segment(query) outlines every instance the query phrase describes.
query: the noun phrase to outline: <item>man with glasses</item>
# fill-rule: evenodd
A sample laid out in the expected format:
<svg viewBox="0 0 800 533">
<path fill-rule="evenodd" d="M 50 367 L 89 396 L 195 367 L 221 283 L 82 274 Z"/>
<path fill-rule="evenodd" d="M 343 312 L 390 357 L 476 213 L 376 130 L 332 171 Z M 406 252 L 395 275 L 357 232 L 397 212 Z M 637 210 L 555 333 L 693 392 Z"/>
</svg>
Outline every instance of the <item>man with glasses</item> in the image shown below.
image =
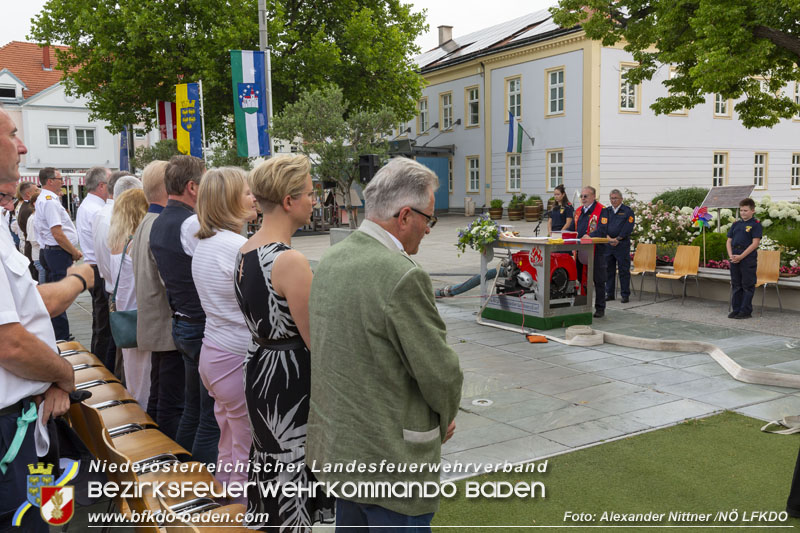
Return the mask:
<svg viewBox="0 0 800 533">
<path fill-rule="evenodd" d="M 630 252 L 631 243 L 630 236 L 634 229 L 635 217 L 633 210 L 629 206 L 622 204 L 622 194 L 617 188 L 610 192 L 610 206 L 605 207 L 605 215 L 607 219 L 609 242 L 606 253 L 607 273 L 607 278 L 605 290 L 606 301 L 611 301 L 615 299 L 617 265 L 619 270 L 621 303 L 628 303 L 630 292 L 630 267 L 631 263 Z"/>
<path fill-rule="evenodd" d="M 605 237 L 607 233 L 607 217 L 603 206 L 596 199 L 596 190 L 590 186 L 582 188 L 581 197 L 581 206 L 576 209 L 575 214 L 576 230 L 579 238 L 587 235 L 591 237 Z M 597 243 L 594 247 L 594 261 L 593 278 L 595 297 L 595 318 L 603 318 L 606 306 L 605 302 L 606 268 L 605 261 L 606 245 Z M 579 277 L 583 284 L 588 287 L 588 258 L 584 260 L 587 264 L 581 263 L 581 254 L 578 254 L 577 264 Z"/>
<path fill-rule="evenodd" d="M 346 473 L 324 472 L 316 474 L 322 482 L 439 482 L 438 472 L 406 470 L 405 465 L 439 464 L 442 444 L 452 436 L 461 393 L 462 377 L 458 357 L 446 341 L 446 326 L 436 310 L 430 276 L 409 257 L 418 252 L 421 241 L 436 223 L 434 194 L 439 182 L 433 171 L 410 159 L 398 157 L 380 169 L 364 191 L 367 218 L 356 231 L 324 254 L 314 275 L 309 302 L 311 337 L 311 388 L 306 450 L 307 460 L 319 464 L 375 463 L 403 467 L 403 473 L 383 471 Z M 337 527 L 413 527 L 412 531 L 428 532 L 439 499 L 414 494 L 406 498 L 358 496 L 337 501 L 336 517 Z"/>
<path fill-rule="evenodd" d="M 59 171 L 49 166 L 39 171 L 39 179 L 43 189 L 35 205 L 36 213 L 34 227 L 41 250 L 40 260 L 46 271 L 48 283 L 59 281 L 67 275 L 67 269 L 83 256 L 78 247 L 78 238 L 77 231 L 68 212 L 61 203 L 63 179 Z M 57 339 L 62 340 L 71 340 L 69 324 L 66 313 L 51 318 Z"/>
</svg>

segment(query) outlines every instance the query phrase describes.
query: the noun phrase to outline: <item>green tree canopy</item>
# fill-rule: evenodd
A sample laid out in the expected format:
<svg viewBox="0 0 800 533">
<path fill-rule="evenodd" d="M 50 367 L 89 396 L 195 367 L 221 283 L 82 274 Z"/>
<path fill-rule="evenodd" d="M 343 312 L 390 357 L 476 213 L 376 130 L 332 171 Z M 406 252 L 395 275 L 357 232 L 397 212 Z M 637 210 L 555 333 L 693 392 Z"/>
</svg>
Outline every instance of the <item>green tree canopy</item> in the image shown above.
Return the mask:
<svg viewBox="0 0 800 533">
<path fill-rule="evenodd" d="M 68 92 L 88 98 L 92 118 L 107 120 L 115 132 L 125 125 L 144 123 L 148 128 L 155 127 L 155 100 L 175 101 L 175 84 L 203 79 L 206 128 L 213 138 L 230 133 L 233 102 L 230 75 L 229 49 L 258 49 L 257 0 L 48 0 L 41 13 L 34 18 L 30 38 L 42 43 L 69 45 L 69 51 L 58 51 L 59 68 L 63 69 Z M 269 39 L 272 51 L 273 104 L 276 112 L 297 99 L 302 91 L 330 83 L 341 86 L 347 99 L 373 111 L 385 105 L 404 120 L 412 117 L 423 83 L 410 59 L 418 50 L 413 40 L 426 28 L 424 13 L 415 13 L 399 0 L 337 0 L 333 2 L 300 2 L 284 0 L 267 0 Z"/>
<path fill-rule="evenodd" d="M 301 152 L 310 157 L 315 164 L 315 173 L 320 179 L 338 182 L 337 186 L 344 194 L 348 210 L 351 206 L 349 191 L 352 184 L 359 178 L 359 155 L 376 154 L 380 157 L 385 157 L 388 150 L 388 143 L 384 138 L 398 122 L 397 115 L 387 106 L 374 111 L 361 108 L 350 108 L 341 89 L 334 85 L 302 93 L 297 102 L 286 106 L 284 111 L 273 120 L 273 134 L 282 139 L 292 140 L 297 137 L 302 138 Z"/>
<path fill-rule="evenodd" d="M 551 8 L 554 22 L 563 27 L 582 26 L 589 38 L 602 41 L 606 47 L 622 41 L 640 66 L 628 71 L 627 79 L 635 83 L 651 79 L 657 70 L 665 65 L 673 65 L 676 70 L 675 77 L 664 82 L 670 92 L 668 96 L 658 98 L 651 107 L 658 115 L 691 108 L 717 93 L 726 98 L 741 99 L 735 106 L 743 125 L 749 128 L 771 126 L 800 112 L 800 106 L 794 102 L 794 94 L 784 94 L 788 82 L 800 80 L 800 1 L 791 0 L 561 0 L 558 7 Z"/>
</svg>

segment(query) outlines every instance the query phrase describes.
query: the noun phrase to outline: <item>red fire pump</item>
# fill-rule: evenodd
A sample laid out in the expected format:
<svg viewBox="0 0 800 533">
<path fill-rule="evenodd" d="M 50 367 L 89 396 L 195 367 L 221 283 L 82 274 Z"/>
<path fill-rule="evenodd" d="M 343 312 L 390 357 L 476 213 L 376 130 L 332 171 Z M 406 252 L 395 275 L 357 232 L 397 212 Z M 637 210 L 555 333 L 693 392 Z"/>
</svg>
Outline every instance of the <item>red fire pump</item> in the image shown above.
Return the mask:
<svg viewBox="0 0 800 533">
<path fill-rule="evenodd" d="M 531 293 L 536 297 L 539 293 L 537 271 L 531 263 L 531 253 L 527 251 L 520 251 L 511 255 L 511 260 L 504 270 L 505 275 L 498 279 L 496 288 L 498 294 L 512 294 L 520 296 Z M 550 303 L 555 304 L 572 299 L 579 291 L 579 286 L 576 263 L 571 253 L 551 253 L 550 258 L 550 278 L 549 283 Z"/>
</svg>

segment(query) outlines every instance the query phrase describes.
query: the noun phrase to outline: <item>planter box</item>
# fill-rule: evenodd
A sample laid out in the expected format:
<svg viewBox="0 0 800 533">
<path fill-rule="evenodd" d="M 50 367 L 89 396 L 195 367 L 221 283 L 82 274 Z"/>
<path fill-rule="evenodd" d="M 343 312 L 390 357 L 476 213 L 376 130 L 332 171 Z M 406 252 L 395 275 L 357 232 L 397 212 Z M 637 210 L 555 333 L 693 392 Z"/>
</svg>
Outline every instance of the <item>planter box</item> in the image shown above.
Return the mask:
<svg viewBox="0 0 800 533">
<path fill-rule="evenodd" d="M 503 212 L 503 208 L 489 208 L 488 210 L 490 218 L 493 220 L 498 220 L 502 219 Z"/>
<path fill-rule="evenodd" d="M 518 220 L 522 220 L 524 211 L 523 208 L 514 209 L 508 208 L 507 211 L 508 216 L 509 220 L 513 221 Z"/>
</svg>

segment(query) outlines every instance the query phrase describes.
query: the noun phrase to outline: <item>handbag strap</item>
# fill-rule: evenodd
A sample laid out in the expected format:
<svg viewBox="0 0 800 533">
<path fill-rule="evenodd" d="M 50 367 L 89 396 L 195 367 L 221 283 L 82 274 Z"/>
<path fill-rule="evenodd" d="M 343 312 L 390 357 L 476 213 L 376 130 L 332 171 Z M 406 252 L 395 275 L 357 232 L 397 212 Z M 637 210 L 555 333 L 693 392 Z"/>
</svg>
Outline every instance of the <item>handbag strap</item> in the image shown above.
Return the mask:
<svg viewBox="0 0 800 533">
<path fill-rule="evenodd" d="M 118 289 L 119 282 L 126 252 L 129 245 L 132 239 L 132 235 L 128 237 L 128 238 L 124 247 L 121 258 L 119 270 L 111 300 L 112 304 L 116 304 L 116 297 Z"/>
</svg>

